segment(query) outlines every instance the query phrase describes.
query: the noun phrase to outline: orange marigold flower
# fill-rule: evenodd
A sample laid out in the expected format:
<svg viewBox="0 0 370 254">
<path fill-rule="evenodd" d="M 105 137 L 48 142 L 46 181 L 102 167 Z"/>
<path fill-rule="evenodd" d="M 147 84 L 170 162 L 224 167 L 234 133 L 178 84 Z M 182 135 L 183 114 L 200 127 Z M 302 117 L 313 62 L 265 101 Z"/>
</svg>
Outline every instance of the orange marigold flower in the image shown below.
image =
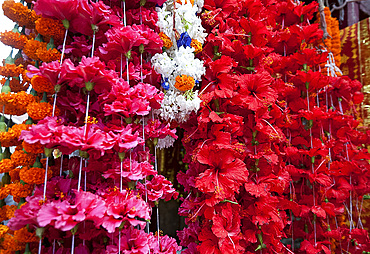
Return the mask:
<svg viewBox="0 0 370 254">
<path fill-rule="evenodd" d="M 11 171 L 13 168 L 14 170 L 14 163 L 9 159 L 4 159 L 0 161 L 0 173 L 7 173 Z"/>
<path fill-rule="evenodd" d="M 159 35 L 163 42 L 163 46 L 168 49 L 172 47 L 173 45 L 172 41 L 171 40 L 165 33 L 161 32 L 160 31 Z"/>
<path fill-rule="evenodd" d="M 12 47 L 13 48 L 20 49 L 22 50 L 28 40 L 26 36 L 16 32 L 10 31 L 6 31 L 4 32 L 0 32 L 0 41 L 4 44 Z"/>
<path fill-rule="evenodd" d="M 27 108 L 28 104 L 33 102 L 35 101 L 35 97 L 34 96 L 23 91 L 16 93 L 10 93 L 6 94 L 4 93 L 0 93 L 0 108 L 5 105 L 5 114 L 17 115 L 21 115 L 27 112 Z"/>
<path fill-rule="evenodd" d="M 21 131 L 26 130 L 30 128 L 30 125 L 22 124 L 15 124 L 6 132 L 0 132 L 0 142 L 3 147 L 17 146 L 21 144 L 21 141 L 19 141 L 19 136 L 20 138 Z"/>
<path fill-rule="evenodd" d="M 27 153 L 34 153 L 38 154 L 39 153 L 43 153 L 44 151 L 44 147 L 39 142 L 32 144 L 26 143 L 28 142 L 23 141 L 22 144 L 22 145 L 24 149 Z"/>
<path fill-rule="evenodd" d="M 20 198 L 24 198 L 32 194 L 33 189 L 33 185 L 31 184 L 23 184 L 19 182 L 15 182 L 6 186 L 9 190 L 10 193 L 13 197 L 14 201 L 19 202 Z"/>
<path fill-rule="evenodd" d="M 39 239 L 38 238 L 35 233 L 36 232 L 29 232 L 27 228 L 28 227 L 25 227 L 18 230 L 14 231 L 14 237 L 16 241 L 24 243 L 38 242 Z"/>
<path fill-rule="evenodd" d="M 56 20 L 48 18 L 40 17 L 35 23 L 35 27 L 37 31 L 37 32 L 44 36 L 44 37 L 48 42 L 48 38 L 53 37 L 56 43 L 57 42 L 62 42 L 64 38 L 65 30 L 64 26 L 61 20 Z"/>
<path fill-rule="evenodd" d="M 34 120 L 41 120 L 48 116 L 52 116 L 53 108 L 54 107 L 50 104 L 46 102 L 42 102 L 38 103 L 36 102 L 32 102 L 34 103 L 30 103 L 27 107 L 27 112 L 30 117 Z"/>
<path fill-rule="evenodd" d="M 9 231 L 9 228 L 8 227 L 4 225 L 0 225 L 0 238 L 3 238 L 5 234 Z M 6 207 L 5 205 L 3 208 Z"/>
<path fill-rule="evenodd" d="M 25 247 L 25 243 L 21 243 L 17 241 L 16 241 L 15 237 L 9 234 L 5 234 L 3 240 L 2 244 L 1 245 L 2 248 L 7 251 L 12 251 L 9 253 L 13 253 L 16 251 L 20 251 L 24 249 Z"/>
<path fill-rule="evenodd" d="M 1 209 L 0 207 L 0 220 L 2 221 L 7 220 L 7 216 L 5 208 L 5 207 L 4 205 Z M 0 238 L 2 238 L 1 231 L 0 229 Z"/>
<path fill-rule="evenodd" d="M 183 3 L 186 4 L 188 3 L 188 0 L 176 0 L 176 3 L 183 4 Z M 194 0 L 190 0 L 190 2 L 193 6 L 194 4 Z"/>
<path fill-rule="evenodd" d="M 3 186 L 0 190 L 0 199 L 5 199 L 10 193 L 11 190 L 8 186 L 10 185 L 7 185 Z"/>
<path fill-rule="evenodd" d="M 179 90 L 183 92 L 190 90 L 194 87 L 195 83 L 195 79 L 190 76 L 184 75 L 180 75 L 176 77 L 176 82 L 174 86 Z"/>
<path fill-rule="evenodd" d="M 5 17 L 6 16 L 13 21 L 19 24 L 20 28 L 24 26 L 32 30 L 35 26 L 35 22 L 39 17 L 40 16 L 36 15 L 35 11 L 28 9 L 28 7 L 20 3 L 15 3 L 15 1 L 13 0 L 5 0 L 2 6 L 4 13 Z"/>
<path fill-rule="evenodd" d="M 202 45 L 198 40 L 194 39 L 192 39 L 190 46 L 194 48 L 196 50 L 193 52 L 198 53 L 202 51 Z"/>
<path fill-rule="evenodd" d="M 47 50 L 47 49 L 43 47 L 38 49 L 37 48 L 36 54 L 39 59 L 44 62 L 51 62 L 57 60 L 59 60 L 61 57 L 61 55 L 59 51 L 55 48 Z"/>
<path fill-rule="evenodd" d="M 33 39 L 30 40 L 29 39 L 24 47 L 23 52 L 30 58 L 37 61 L 40 60 L 40 59 L 37 54 L 37 50 L 41 48 L 45 48 L 46 51 L 47 43 L 38 41 Z"/>
<path fill-rule="evenodd" d="M 20 181 L 19 172 L 20 172 L 20 168 L 19 168 L 15 167 L 17 168 L 12 169 L 9 173 L 12 182 L 16 181 Z"/>
<path fill-rule="evenodd" d="M 28 184 L 41 184 L 44 182 L 45 170 L 44 168 L 31 167 L 25 166 L 26 167 L 22 167 L 19 174 L 21 180 Z M 52 176 L 52 171 L 50 170 L 48 170 L 48 178 L 51 178 Z"/>
<path fill-rule="evenodd" d="M 2 208 L 3 209 L 5 210 L 7 220 L 13 217 L 14 217 L 14 213 L 16 209 L 17 211 L 17 206 L 15 205 L 7 205 Z"/>
<path fill-rule="evenodd" d="M 9 85 L 11 89 L 11 91 L 16 93 L 21 91 L 25 91 L 27 90 L 29 86 L 29 82 L 25 81 L 27 80 L 22 80 L 22 81 L 18 78 L 17 77 L 13 77 L 10 81 L 10 83 Z"/>
<path fill-rule="evenodd" d="M 4 66 L 0 66 L 0 75 L 8 77 L 16 77 L 18 76 L 24 71 L 23 66 L 24 65 L 18 65 L 18 66 L 14 64 L 7 64 Z"/>
<path fill-rule="evenodd" d="M 39 93 L 47 92 L 48 93 L 54 93 L 54 87 L 50 81 L 46 77 L 38 75 L 34 75 L 31 80 L 31 84 L 33 89 Z"/>
<path fill-rule="evenodd" d="M 35 162 L 36 158 L 37 155 L 33 153 L 27 153 L 25 152 L 21 149 L 14 151 L 11 156 L 11 159 L 15 166 L 31 166 Z"/>
</svg>

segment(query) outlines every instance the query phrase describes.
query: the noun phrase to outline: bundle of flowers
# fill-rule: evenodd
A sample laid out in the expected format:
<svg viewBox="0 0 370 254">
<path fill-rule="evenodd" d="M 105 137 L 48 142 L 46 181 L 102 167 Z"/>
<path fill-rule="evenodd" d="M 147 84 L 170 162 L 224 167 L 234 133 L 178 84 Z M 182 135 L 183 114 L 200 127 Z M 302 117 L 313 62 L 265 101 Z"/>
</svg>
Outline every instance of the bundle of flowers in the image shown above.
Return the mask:
<svg viewBox="0 0 370 254">
<path fill-rule="evenodd" d="M 148 232 L 153 208 L 162 199 L 167 201 L 178 196 L 170 181 L 157 173 L 156 151 L 158 142 L 167 138 L 176 139 L 176 131 L 169 124 L 157 119 L 154 110 L 160 109 L 164 96 L 160 88 L 160 77 L 153 68 L 150 60 L 152 55 L 162 52 L 163 42 L 159 34 L 158 20 L 155 5 L 162 5 L 164 0 L 136 1 L 107 1 L 41 0 L 16 3 L 12 0 L 6 0 L 3 5 L 4 13 L 17 24 L 13 30 L 0 34 L 1 41 L 19 50 L 16 55 L 10 54 L 0 72 L 4 79 L 0 101 L 3 115 L 0 120 L 0 132 L 1 151 L 0 172 L 4 173 L 0 190 L 1 221 L 10 221 L 1 229 L 0 253 L 28 253 L 175 253 L 180 248 L 174 239 L 160 233 L 160 226 L 157 222 L 157 233 Z M 28 114 L 28 120 L 21 124 L 5 123 L 4 114 L 21 115 Z M 10 197 L 18 203 L 18 207 L 6 203 Z M 12 154 L 10 147 L 15 147 Z"/>
<path fill-rule="evenodd" d="M 320 65 L 327 62 L 328 53 L 313 47 L 324 34 L 317 24 L 309 24 L 317 8 L 317 2 L 306 5 L 297 1 L 277 1 L 233 0 L 221 1 L 205 0 L 201 16 L 208 35 L 200 56 L 206 66 L 206 73 L 202 80 L 200 97 L 203 102 L 197 114 L 190 117 L 182 126 L 185 130 L 183 141 L 186 151 L 185 162 L 189 164 L 189 170 L 178 173 L 178 179 L 188 193 L 183 200 L 179 213 L 186 217 L 187 228 L 179 232 L 180 244 L 187 248 L 181 253 L 364 253 L 370 249 L 369 233 L 363 228 L 362 217 L 364 195 L 369 192 L 369 154 L 365 146 L 369 143 L 367 130 L 362 129 L 356 105 L 362 102 L 361 84 L 346 77 L 327 76 L 321 72 Z"/>
<path fill-rule="evenodd" d="M 172 121 L 180 123 L 185 122 L 191 113 L 195 112 L 199 109 L 201 100 L 198 95 L 198 90 L 195 90 L 201 80 L 201 76 L 205 74 L 205 68 L 203 62 L 195 56 L 202 51 L 202 45 L 206 36 L 200 17 L 196 14 L 203 7 L 203 1 L 192 1 L 182 0 L 172 1 L 166 1 L 161 8 L 157 7 L 158 17 L 158 25 L 163 43 L 164 52 L 155 54 L 152 59 L 153 67 L 161 76 L 161 84 L 165 91 L 164 99 L 160 108 L 155 111 L 159 117 L 167 121 Z"/>
</svg>

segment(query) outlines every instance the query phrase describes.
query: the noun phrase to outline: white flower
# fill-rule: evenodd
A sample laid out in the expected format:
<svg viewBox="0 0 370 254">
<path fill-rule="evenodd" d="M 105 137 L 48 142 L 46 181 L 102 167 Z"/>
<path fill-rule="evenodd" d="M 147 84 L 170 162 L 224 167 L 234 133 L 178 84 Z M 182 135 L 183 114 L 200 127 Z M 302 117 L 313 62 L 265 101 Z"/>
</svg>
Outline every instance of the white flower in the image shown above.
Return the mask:
<svg viewBox="0 0 370 254">
<path fill-rule="evenodd" d="M 175 139 L 169 135 L 162 139 L 159 139 L 157 144 L 157 148 L 162 149 L 172 147 L 175 141 Z"/>
</svg>

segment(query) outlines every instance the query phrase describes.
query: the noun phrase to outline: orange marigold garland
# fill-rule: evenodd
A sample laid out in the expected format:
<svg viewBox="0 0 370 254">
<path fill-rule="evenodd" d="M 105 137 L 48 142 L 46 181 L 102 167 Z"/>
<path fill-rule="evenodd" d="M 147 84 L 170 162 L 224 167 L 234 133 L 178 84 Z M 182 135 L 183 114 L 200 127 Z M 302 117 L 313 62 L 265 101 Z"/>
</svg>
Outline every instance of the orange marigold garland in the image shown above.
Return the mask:
<svg viewBox="0 0 370 254">
<path fill-rule="evenodd" d="M 6 31 L 4 32 L 0 32 L 0 40 L 3 44 L 13 47 L 11 48 L 23 49 L 25 45 L 28 40 L 26 36 L 21 34 L 17 32 L 10 31 Z"/>
<path fill-rule="evenodd" d="M 26 167 L 22 167 L 19 173 L 20 179 L 22 181 L 28 184 L 41 184 L 44 182 L 45 170 L 44 168 L 32 167 L 24 166 Z M 48 177 L 49 179 L 52 175 L 52 171 L 50 170 L 48 170 Z"/>
<path fill-rule="evenodd" d="M 11 171 L 15 167 L 13 162 L 9 159 L 4 159 L 0 161 L 0 173 L 7 173 Z"/>
<path fill-rule="evenodd" d="M 39 59 L 44 62 L 51 62 L 57 60 L 59 60 L 61 57 L 61 55 L 59 51 L 55 48 L 51 49 L 47 49 L 46 47 L 42 47 L 42 48 L 37 49 L 36 54 L 38 58 Z"/>
<path fill-rule="evenodd" d="M 19 172 L 20 172 L 20 168 L 16 167 L 10 171 L 9 174 L 12 182 L 16 181 L 20 181 Z"/>
<path fill-rule="evenodd" d="M 17 3 L 16 4 L 14 0 L 5 0 L 2 6 L 4 13 L 5 17 L 6 16 L 13 21 L 17 23 L 21 27 L 25 26 L 26 28 L 33 29 L 35 26 L 35 22 L 39 17 L 40 16 L 36 15 L 35 11 L 28 9 L 28 7 L 23 5 L 22 3 Z"/>
<path fill-rule="evenodd" d="M 26 143 L 28 142 L 23 141 L 22 144 L 22 145 L 24 149 L 27 153 L 42 153 L 44 152 L 44 148 L 39 142 L 32 144 Z"/>
<path fill-rule="evenodd" d="M 10 218 L 14 217 L 14 213 L 16 209 L 17 211 L 17 206 L 15 205 L 5 205 L 7 206 L 3 206 L 2 209 L 3 210 L 5 211 L 6 220 L 10 219 Z"/>
<path fill-rule="evenodd" d="M 14 125 L 6 131 L 4 132 L 0 132 L 0 142 L 3 147 L 17 146 L 21 144 L 22 141 L 19 141 L 19 136 L 20 138 L 21 131 L 26 130 L 30 127 L 30 125 L 22 124 L 18 124 Z"/>
<path fill-rule="evenodd" d="M 33 102 L 28 105 L 27 110 L 28 115 L 34 120 L 41 120 L 48 116 L 52 116 L 53 106 L 47 102 L 43 102 L 37 103 L 38 102 Z"/>
<path fill-rule="evenodd" d="M 13 77 L 10 81 L 9 87 L 10 85 L 11 91 L 12 91 L 16 93 L 22 91 L 27 91 L 27 90 L 29 86 L 29 82 L 28 82 L 25 80 L 21 80 L 17 77 Z"/>
<path fill-rule="evenodd" d="M 9 228 L 8 227 L 4 225 L 0 225 L 0 238 L 3 238 L 5 234 L 9 231 Z M 4 205 L 3 209 L 5 207 Z"/>
<path fill-rule="evenodd" d="M 31 80 L 31 84 L 33 89 L 39 93 L 47 92 L 48 93 L 54 93 L 54 87 L 50 81 L 46 77 L 38 75 L 34 75 Z"/>
<path fill-rule="evenodd" d="M 40 17 L 35 23 L 35 27 L 38 33 L 42 35 L 48 41 L 52 36 L 57 43 L 58 44 L 62 42 L 64 37 L 65 29 L 63 25 L 62 21 L 48 18 Z"/>
<path fill-rule="evenodd" d="M 14 166 L 31 166 L 35 162 L 36 158 L 37 155 L 33 153 L 27 153 L 21 149 L 17 149 L 12 153 L 11 158 L 11 159 L 14 164 Z"/>
<path fill-rule="evenodd" d="M 14 64 L 7 64 L 4 66 L 0 66 L 0 75 L 7 77 L 14 77 L 19 76 L 22 72 L 23 74 L 24 68 L 23 70 L 23 65 L 18 65 L 18 66 Z"/>
<path fill-rule="evenodd" d="M 23 52 L 30 58 L 37 61 L 41 59 L 39 57 L 37 54 L 37 50 L 45 48 L 46 50 L 47 43 L 43 42 L 40 41 L 35 39 L 31 39 L 30 41 L 29 39 L 24 47 Z"/>
<path fill-rule="evenodd" d="M 195 83 L 195 81 L 193 77 L 185 75 L 180 75 L 176 77 L 176 82 L 174 86 L 179 90 L 183 92 L 190 90 L 194 87 Z"/>
<path fill-rule="evenodd" d="M 3 238 L 3 240 L 0 246 L 0 247 L 6 251 L 11 251 L 9 252 L 3 252 L 6 253 L 13 253 L 16 251 L 20 251 L 24 249 L 25 247 L 25 243 L 21 243 L 17 241 L 16 241 L 15 237 L 9 234 L 5 234 Z"/>
<path fill-rule="evenodd" d="M 28 227 L 25 227 L 18 230 L 14 231 L 14 237 L 16 241 L 24 243 L 38 242 L 39 239 L 37 237 L 35 233 L 36 232 L 29 232 L 27 228 Z"/>
<path fill-rule="evenodd" d="M 341 47 L 340 36 L 339 23 L 337 19 L 332 17 L 331 14 L 330 9 L 326 6 L 324 10 L 325 14 L 325 18 L 327 25 L 327 29 L 328 33 L 330 36 L 325 41 L 325 46 L 321 39 L 316 43 L 323 46 L 328 49 L 327 50 L 333 54 L 335 61 L 336 65 L 339 66 L 341 62 Z M 325 67 L 325 63 L 321 65 L 323 69 L 322 73 L 327 74 L 327 68 Z M 320 23 L 320 16 L 318 12 L 317 16 L 317 20 L 316 22 Z M 337 73 L 338 76 L 341 73 Z"/>
<path fill-rule="evenodd" d="M 16 182 L 8 185 L 6 185 L 6 187 L 9 191 L 9 195 L 10 193 L 13 197 L 13 199 L 16 203 L 20 201 L 20 198 L 24 198 L 32 194 L 33 189 L 33 185 L 29 184 L 23 184 L 19 182 Z"/>
<path fill-rule="evenodd" d="M 22 115 L 26 113 L 28 104 L 29 104 L 35 101 L 35 97 L 34 96 L 23 91 L 16 93 L 10 93 L 6 94 L 4 93 L 0 93 L 0 107 L 5 106 L 5 114 L 18 115 Z"/>
</svg>

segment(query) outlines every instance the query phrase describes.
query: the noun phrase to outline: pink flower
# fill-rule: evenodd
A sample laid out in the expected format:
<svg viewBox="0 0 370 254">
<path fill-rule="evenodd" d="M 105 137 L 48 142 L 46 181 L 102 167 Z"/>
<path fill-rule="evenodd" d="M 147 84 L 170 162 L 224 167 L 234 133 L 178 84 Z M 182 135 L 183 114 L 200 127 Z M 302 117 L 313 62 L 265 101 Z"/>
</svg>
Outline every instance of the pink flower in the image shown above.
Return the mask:
<svg viewBox="0 0 370 254">
<path fill-rule="evenodd" d="M 129 52 L 132 48 L 136 46 L 137 48 L 140 44 L 144 44 L 148 43 L 147 39 L 142 36 L 139 30 L 141 30 L 135 25 L 131 26 L 126 26 L 114 27 L 108 30 L 105 34 L 108 40 L 108 43 L 102 45 L 104 46 L 99 48 L 102 54 L 108 54 L 117 57 L 121 54 L 125 54 Z"/>
<path fill-rule="evenodd" d="M 144 142 L 142 140 L 139 136 L 139 132 L 132 133 L 133 129 L 131 124 L 130 124 L 125 127 L 120 129 L 115 129 L 114 131 L 110 131 L 107 135 L 107 137 L 113 144 L 114 142 L 114 149 L 119 152 L 125 152 L 129 150 L 130 149 L 134 148 L 140 144 Z"/>
<path fill-rule="evenodd" d="M 65 20 L 71 21 L 77 14 L 77 7 L 78 1 L 74 0 L 39 0 L 34 3 L 34 7 L 33 7 L 36 13 L 37 14 L 47 18 L 50 18 L 62 20 L 67 19 Z"/>
<path fill-rule="evenodd" d="M 104 200 L 100 197 L 91 193 L 82 191 L 75 193 L 76 197 L 73 199 L 62 201 L 55 201 L 45 204 L 40 210 L 38 214 L 37 220 L 40 226 L 44 227 L 48 225 L 53 225 L 54 227 L 63 231 L 68 231 L 75 227 L 79 222 L 86 220 L 95 220 L 104 216 L 105 210 L 105 204 Z"/>
<path fill-rule="evenodd" d="M 111 192 L 105 197 L 106 203 L 106 212 L 103 218 L 98 221 L 98 225 L 100 225 L 106 229 L 109 233 L 113 233 L 116 229 L 118 227 L 122 225 L 122 223 L 127 224 L 134 226 L 140 225 L 142 228 L 146 224 L 144 220 L 150 220 L 150 211 L 148 206 L 143 199 L 137 197 L 133 192 L 125 189 L 122 193 L 118 191 Z"/>
<path fill-rule="evenodd" d="M 33 195 L 35 196 L 30 196 L 25 199 L 27 203 L 20 208 L 15 211 L 14 216 L 9 221 L 7 225 L 11 230 L 18 230 L 26 226 L 27 225 L 33 225 L 37 227 L 39 226 L 38 222 L 37 221 L 37 215 L 42 203 L 43 197 L 39 195 Z"/>
<path fill-rule="evenodd" d="M 77 10 L 77 14 L 73 17 L 73 21 L 71 23 L 71 29 L 82 34 L 90 36 L 92 35 L 95 28 L 95 31 L 99 30 L 103 30 L 104 26 L 108 27 L 108 25 L 116 26 L 120 24 L 120 20 L 113 12 L 109 6 L 105 5 L 102 1 L 94 2 L 90 2 L 86 0 L 78 0 Z"/>
<path fill-rule="evenodd" d="M 168 135 L 176 139 L 177 137 L 176 133 L 176 129 L 170 129 L 170 125 L 168 124 L 161 123 L 158 119 L 152 119 L 151 121 L 150 119 L 145 127 L 145 137 L 154 138 L 164 138 Z"/>
<path fill-rule="evenodd" d="M 166 235 L 160 237 L 159 249 L 157 253 L 156 250 L 154 253 L 162 254 L 160 253 L 167 254 L 174 254 L 178 251 L 182 249 L 177 243 L 175 239 L 170 237 Z"/>
<path fill-rule="evenodd" d="M 98 57 L 87 57 L 83 56 L 81 61 L 76 68 L 71 62 L 67 60 L 63 63 L 63 67 L 60 75 L 64 77 L 68 81 L 68 85 L 72 87 L 77 86 L 82 88 L 90 84 L 94 89 L 95 93 L 101 93 L 105 91 L 109 91 L 111 89 L 111 85 L 117 77 L 116 72 L 112 70 L 107 70 L 105 64 L 100 61 Z"/>
<path fill-rule="evenodd" d="M 63 120 L 56 117 L 48 117 L 39 121 L 37 125 L 32 125 L 29 130 L 22 131 L 20 138 L 28 143 L 33 144 L 39 142 L 44 145 L 48 148 L 54 148 L 58 146 L 61 140 L 63 129 Z"/>
<path fill-rule="evenodd" d="M 168 180 L 162 175 L 155 175 L 153 179 L 149 181 L 146 182 L 146 187 L 145 189 L 145 185 L 139 182 L 137 183 L 137 187 L 139 191 L 139 193 L 143 196 L 147 193 L 148 200 L 153 201 L 159 201 L 159 199 L 164 199 L 165 201 L 169 201 L 172 197 L 177 200 L 178 195 L 179 195 L 173 187 L 172 183 Z"/>
<path fill-rule="evenodd" d="M 28 65 L 27 68 L 28 70 L 27 75 L 30 79 L 31 78 L 35 75 L 39 75 L 47 78 L 54 86 L 63 82 L 63 80 L 58 76 L 60 76 L 61 66 L 59 62 L 60 61 L 51 61 L 53 62 L 45 63 L 45 62 L 38 68 L 32 65 Z"/>
<path fill-rule="evenodd" d="M 146 161 L 144 162 L 139 163 L 135 160 L 132 159 L 131 162 L 127 155 L 125 160 L 122 163 L 122 177 L 127 181 L 134 181 L 141 180 L 151 175 L 156 175 L 157 173 L 154 169 L 152 164 Z M 106 171 L 103 175 L 104 177 L 108 178 L 112 178 L 119 179 L 120 173 L 120 164 L 116 164 L 114 168 L 111 169 Z"/>
<path fill-rule="evenodd" d="M 157 245 L 158 245 L 156 238 L 154 237 L 152 233 L 148 234 L 141 230 L 138 230 L 134 228 L 130 228 L 121 230 L 121 243 L 120 248 L 122 253 L 126 254 L 155 253 L 159 253 L 152 250 L 158 249 Z M 116 245 L 111 245 L 107 246 L 108 253 L 114 254 L 118 253 L 118 239 L 116 238 L 114 239 Z"/>
</svg>

